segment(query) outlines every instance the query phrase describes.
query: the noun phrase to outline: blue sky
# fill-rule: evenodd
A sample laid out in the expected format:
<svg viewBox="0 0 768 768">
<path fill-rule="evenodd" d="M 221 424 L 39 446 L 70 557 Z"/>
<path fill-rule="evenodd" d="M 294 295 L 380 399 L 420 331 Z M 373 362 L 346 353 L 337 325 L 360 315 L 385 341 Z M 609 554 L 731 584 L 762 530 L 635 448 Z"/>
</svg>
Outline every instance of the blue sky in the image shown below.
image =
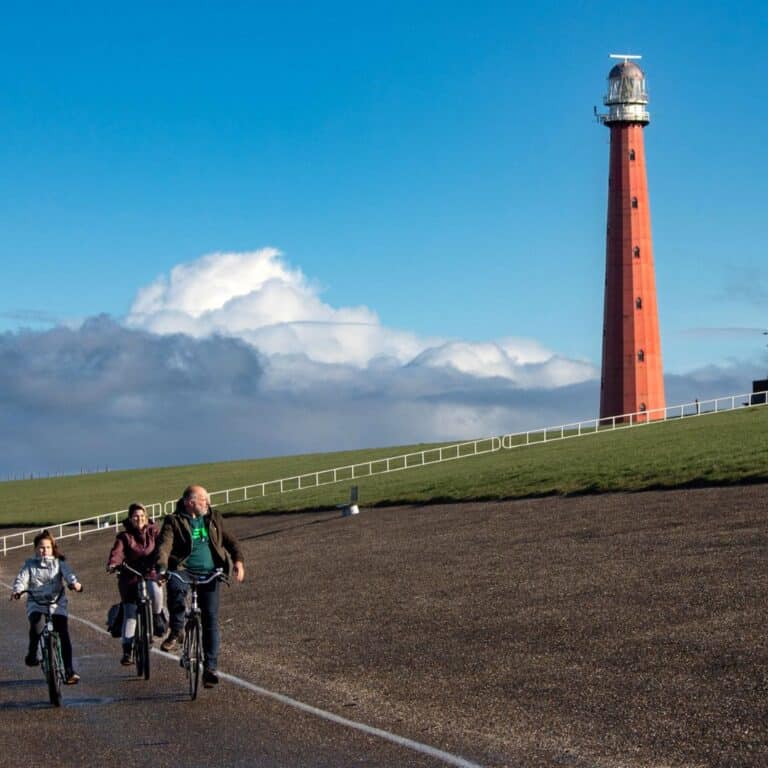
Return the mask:
<svg viewBox="0 0 768 768">
<path fill-rule="evenodd" d="M 271 384 L 252 397 L 280 401 L 278 431 L 300 416 L 292 381 L 306 362 L 305 381 L 320 382 L 305 398 L 328 419 L 316 434 L 277 441 L 260 435 L 255 454 L 446 438 L 591 417 L 597 409 L 595 375 L 600 359 L 608 133 L 591 115 L 604 93 L 611 52 L 638 52 L 649 83 L 651 123 L 645 132 L 663 351 L 669 400 L 749 390 L 752 378 L 768 371 L 765 304 L 768 297 L 763 210 L 768 164 L 764 138 L 767 13 L 765 3 L 645 3 L 632 14 L 614 3 L 556 2 L 519 7 L 508 3 L 193 3 L 86 4 L 6 8 L 0 38 L 0 112 L 3 126 L 0 222 L 3 275 L 0 320 L 6 352 L 25 362 L 4 375 L 59 382 L 62 348 L 90 374 L 94 361 L 83 357 L 82 323 L 102 315 L 102 345 L 131 333 L 237 339 L 262 356 L 257 367 Z M 464 373 L 465 421 L 454 422 L 437 413 L 415 424 L 410 408 L 456 398 L 436 377 L 403 406 L 407 414 L 377 425 L 362 417 L 361 433 L 336 446 L 334 428 L 362 387 L 375 408 L 377 366 L 385 358 L 410 371 L 424 362 L 431 372 Z M 229 285 L 215 323 L 191 322 L 186 301 L 216 269 L 212 254 L 263 254 L 242 265 L 242 280 L 255 279 L 249 301 Z M 210 458 L 204 449 L 144 458 L 112 447 L 125 436 L 116 422 L 102 444 L 83 426 L 75 462 L 134 464 Z M 64 425 L 74 412 L 43 389 L 31 403 L 13 381 L 3 393 L 5 418 L 15 431 L 43 417 Z M 73 458 L 43 455 L 32 437 L 6 461 L 8 472 L 37 462 L 52 471 Z M 320 323 L 375 324 L 377 338 L 320 338 Z M 329 378 L 348 376 L 348 401 L 336 410 L 318 394 Z M 250 454 L 252 434 L 213 453 L 213 458 Z M 496 362 L 503 393 L 491 398 L 481 367 Z M 129 396 L 118 388 L 98 390 L 113 404 Z M 561 404 L 541 411 L 525 404 L 545 401 L 545 392 Z M 581 387 L 565 407 L 557 387 Z M 183 286 L 174 292 L 173 268 L 185 268 Z M 259 334 L 243 318 L 248 311 L 261 317 Z M 159 294 L 148 316 L 139 298 Z M 135 412 L 138 422 L 156 418 L 152 408 Z M 505 409 L 505 398 L 518 399 L 514 413 Z M 285 368 L 282 344 L 296 366 Z M 288 323 L 295 335 L 274 335 Z"/>
</svg>

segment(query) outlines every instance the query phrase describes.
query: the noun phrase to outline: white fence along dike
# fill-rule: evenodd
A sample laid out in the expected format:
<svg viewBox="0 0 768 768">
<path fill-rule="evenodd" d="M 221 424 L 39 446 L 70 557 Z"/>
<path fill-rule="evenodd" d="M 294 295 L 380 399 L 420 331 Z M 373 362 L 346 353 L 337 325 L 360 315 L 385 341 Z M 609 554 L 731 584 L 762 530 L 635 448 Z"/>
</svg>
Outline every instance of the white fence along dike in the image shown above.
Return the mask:
<svg viewBox="0 0 768 768">
<path fill-rule="evenodd" d="M 264 497 L 354 480 L 361 478 L 424 467 L 429 465 L 550 442 L 624 429 L 648 426 L 682 418 L 702 416 L 768 404 L 768 391 L 726 396 L 658 409 L 584 421 L 464 442 L 330 469 L 326 469 L 295 476 L 211 492 L 211 505 L 219 507 Z M 127 509 L 62 523 L 46 526 L 60 539 L 75 537 L 80 539 L 85 535 L 107 530 L 116 531 L 127 515 Z M 5 556 L 8 552 L 31 546 L 35 535 L 44 528 L 38 527 L 0 537 L 0 550 Z M 144 505 L 153 520 L 174 510 L 177 499 Z"/>
</svg>

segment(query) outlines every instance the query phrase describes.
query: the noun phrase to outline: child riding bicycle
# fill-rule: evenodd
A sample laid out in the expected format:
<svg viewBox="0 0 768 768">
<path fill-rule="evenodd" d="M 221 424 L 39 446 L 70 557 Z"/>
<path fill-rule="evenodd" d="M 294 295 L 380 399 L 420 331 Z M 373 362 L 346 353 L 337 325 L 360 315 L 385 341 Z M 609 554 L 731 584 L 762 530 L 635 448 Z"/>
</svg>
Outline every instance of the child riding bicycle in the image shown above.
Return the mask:
<svg viewBox="0 0 768 768">
<path fill-rule="evenodd" d="M 30 624 L 28 650 L 24 660 L 27 666 L 37 666 L 40 662 L 37 653 L 39 638 L 43 631 L 48 608 L 48 604 L 36 602 L 36 598 L 42 599 L 53 599 L 61 592 L 61 596 L 55 604 L 52 620 L 54 629 L 59 635 L 65 671 L 65 682 L 69 685 L 78 684 L 80 677 L 73 668 L 72 647 L 68 630 L 67 597 L 63 589 L 65 585 L 78 592 L 82 592 L 82 586 L 59 549 L 52 534 L 45 530 L 35 536 L 34 543 L 35 556 L 26 560 L 15 579 L 12 586 L 11 599 L 20 599 L 20 593 L 26 590 L 31 590 L 35 593 L 27 595 L 27 616 Z"/>
</svg>

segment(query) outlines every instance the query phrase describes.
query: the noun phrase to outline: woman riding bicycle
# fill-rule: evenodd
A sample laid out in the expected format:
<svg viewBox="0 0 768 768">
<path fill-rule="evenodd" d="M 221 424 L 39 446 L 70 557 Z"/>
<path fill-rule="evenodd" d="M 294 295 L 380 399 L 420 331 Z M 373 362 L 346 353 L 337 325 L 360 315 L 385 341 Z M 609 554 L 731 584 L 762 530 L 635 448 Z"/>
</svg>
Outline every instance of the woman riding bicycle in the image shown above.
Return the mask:
<svg viewBox="0 0 768 768">
<path fill-rule="evenodd" d="M 58 633 L 61 643 L 61 649 L 65 670 L 65 682 L 70 685 L 77 684 L 81 678 L 73 669 L 71 638 L 68 631 L 67 598 L 64 585 L 78 592 L 82 591 L 82 585 L 57 547 L 54 537 L 45 529 L 34 538 L 35 557 L 27 559 L 13 582 L 11 599 L 19 599 L 21 591 L 30 590 L 34 593 L 27 595 L 27 615 L 29 622 L 29 646 L 24 661 L 27 666 L 37 666 L 40 662 L 37 653 L 39 638 L 43 631 L 48 608 L 48 604 L 36 602 L 35 598 L 53 600 L 61 592 L 61 597 L 56 601 L 52 618 L 54 630 Z"/>
<path fill-rule="evenodd" d="M 107 563 L 107 570 L 112 573 L 125 563 L 148 577 L 147 585 L 152 605 L 154 629 L 156 636 L 162 636 L 165 632 L 165 622 L 163 616 L 163 594 L 162 589 L 155 580 L 156 574 L 154 568 L 155 554 L 159 529 L 155 523 L 149 520 L 145 509 L 141 504 L 131 503 L 128 512 L 128 518 L 123 522 L 124 530 L 118 534 L 110 552 Z M 136 626 L 138 587 L 138 576 L 123 568 L 119 573 L 118 586 L 123 607 L 122 650 L 121 664 L 127 666 L 133 663 L 132 650 Z"/>
</svg>

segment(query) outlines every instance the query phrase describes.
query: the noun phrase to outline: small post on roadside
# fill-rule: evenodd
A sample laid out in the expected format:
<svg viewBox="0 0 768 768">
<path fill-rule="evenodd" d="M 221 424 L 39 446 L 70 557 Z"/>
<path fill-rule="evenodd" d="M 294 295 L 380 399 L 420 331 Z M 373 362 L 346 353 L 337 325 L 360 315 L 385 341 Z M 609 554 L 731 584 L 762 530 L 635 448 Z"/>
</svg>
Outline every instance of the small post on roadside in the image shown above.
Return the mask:
<svg viewBox="0 0 768 768">
<path fill-rule="evenodd" d="M 342 517 L 345 517 L 359 514 L 358 499 L 358 485 L 353 485 L 350 490 L 350 500 L 348 504 L 339 505 L 342 511 Z"/>
</svg>

